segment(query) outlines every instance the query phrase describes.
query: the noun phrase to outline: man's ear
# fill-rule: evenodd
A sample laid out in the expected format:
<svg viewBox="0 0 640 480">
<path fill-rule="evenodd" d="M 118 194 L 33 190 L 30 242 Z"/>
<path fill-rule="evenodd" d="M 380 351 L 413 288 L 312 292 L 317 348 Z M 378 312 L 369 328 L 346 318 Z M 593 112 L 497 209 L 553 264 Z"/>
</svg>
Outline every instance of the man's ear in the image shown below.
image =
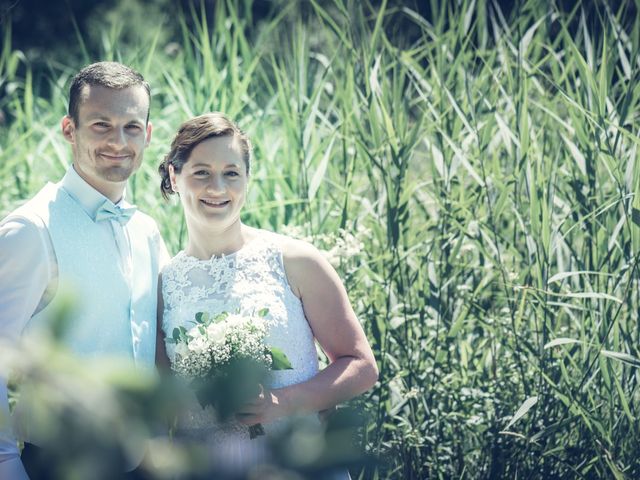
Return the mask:
<svg viewBox="0 0 640 480">
<path fill-rule="evenodd" d="M 147 122 L 146 134 L 145 147 L 149 146 L 152 134 L 152 124 L 149 120 L 149 122 Z"/>
<path fill-rule="evenodd" d="M 69 115 L 65 115 L 61 121 L 61 129 L 64 137 L 69 143 L 74 144 L 75 142 L 75 124 L 73 120 Z"/>
</svg>

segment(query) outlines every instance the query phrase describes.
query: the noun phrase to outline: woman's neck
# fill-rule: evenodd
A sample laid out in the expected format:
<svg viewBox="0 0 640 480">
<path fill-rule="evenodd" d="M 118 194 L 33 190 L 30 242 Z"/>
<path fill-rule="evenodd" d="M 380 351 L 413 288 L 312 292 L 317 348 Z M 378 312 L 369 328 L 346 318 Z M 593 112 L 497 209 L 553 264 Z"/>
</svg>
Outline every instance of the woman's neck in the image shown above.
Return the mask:
<svg viewBox="0 0 640 480">
<path fill-rule="evenodd" d="M 248 228 L 239 221 L 223 229 L 219 230 L 204 228 L 188 224 L 189 238 L 185 251 L 188 256 L 193 256 L 202 260 L 206 260 L 214 256 L 228 255 L 241 249 L 249 240 Z"/>
</svg>

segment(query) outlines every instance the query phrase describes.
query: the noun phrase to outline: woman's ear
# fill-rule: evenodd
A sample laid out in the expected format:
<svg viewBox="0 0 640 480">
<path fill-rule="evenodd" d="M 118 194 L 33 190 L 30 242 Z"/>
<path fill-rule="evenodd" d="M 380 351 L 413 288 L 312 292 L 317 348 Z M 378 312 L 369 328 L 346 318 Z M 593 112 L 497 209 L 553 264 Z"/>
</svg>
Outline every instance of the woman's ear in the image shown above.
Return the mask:
<svg viewBox="0 0 640 480">
<path fill-rule="evenodd" d="M 168 170 L 170 179 L 171 187 L 172 191 L 176 193 L 178 192 L 178 188 L 177 186 L 175 169 L 174 169 L 173 165 L 169 164 L 168 166 Z"/>
</svg>

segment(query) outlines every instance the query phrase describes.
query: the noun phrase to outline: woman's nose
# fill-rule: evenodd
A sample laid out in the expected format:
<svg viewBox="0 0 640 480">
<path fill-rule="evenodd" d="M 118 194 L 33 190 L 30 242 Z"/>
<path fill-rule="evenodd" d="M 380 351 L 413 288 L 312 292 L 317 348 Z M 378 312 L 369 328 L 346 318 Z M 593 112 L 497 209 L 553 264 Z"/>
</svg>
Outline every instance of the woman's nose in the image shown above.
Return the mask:
<svg viewBox="0 0 640 480">
<path fill-rule="evenodd" d="M 221 175 L 211 174 L 209 180 L 207 184 L 207 190 L 213 192 L 220 192 L 224 191 L 225 186 L 224 181 Z"/>
</svg>

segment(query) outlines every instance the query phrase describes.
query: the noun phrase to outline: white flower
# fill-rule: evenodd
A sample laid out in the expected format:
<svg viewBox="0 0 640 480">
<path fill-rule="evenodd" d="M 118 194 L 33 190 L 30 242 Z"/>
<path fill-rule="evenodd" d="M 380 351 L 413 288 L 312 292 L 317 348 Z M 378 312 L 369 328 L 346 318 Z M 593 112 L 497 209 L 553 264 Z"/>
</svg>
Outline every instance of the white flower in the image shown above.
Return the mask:
<svg viewBox="0 0 640 480">
<path fill-rule="evenodd" d="M 248 318 L 235 314 L 230 314 L 232 315 L 228 315 L 224 322 L 225 323 L 227 324 L 227 328 L 230 329 L 240 328 L 246 323 L 247 323 Z"/>
<path fill-rule="evenodd" d="M 203 335 L 201 331 L 201 325 L 197 325 L 193 327 L 187 332 L 188 337 L 194 339 L 198 338 L 203 337 Z"/>
<path fill-rule="evenodd" d="M 175 350 L 175 354 L 181 357 L 185 357 L 190 354 L 189 353 L 189 349 L 186 343 L 178 343 L 176 346 Z"/>
<path fill-rule="evenodd" d="M 477 220 L 472 220 L 468 223 L 467 228 L 467 233 L 472 237 L 476 237 L 478 236 L 480 231 L 479 226 L 479 224 Z"/>
<path fill-rule="evenodd" d="M 188 344 L 188 350 L 197 354 L 203 353 L 207 350 L 208 346 L 207 340 L 204 336 L 200 336 L 191 339 Z"/>
<path fill-rule="evenodd" d="M 206 329 L 206 334 L 209 340 L 214 343 L 219 344 L 224 342 L 228 324 L 225 322 L 219 322 L 217 323 L 213 323 L 209 325 Z"/>
</svg>

